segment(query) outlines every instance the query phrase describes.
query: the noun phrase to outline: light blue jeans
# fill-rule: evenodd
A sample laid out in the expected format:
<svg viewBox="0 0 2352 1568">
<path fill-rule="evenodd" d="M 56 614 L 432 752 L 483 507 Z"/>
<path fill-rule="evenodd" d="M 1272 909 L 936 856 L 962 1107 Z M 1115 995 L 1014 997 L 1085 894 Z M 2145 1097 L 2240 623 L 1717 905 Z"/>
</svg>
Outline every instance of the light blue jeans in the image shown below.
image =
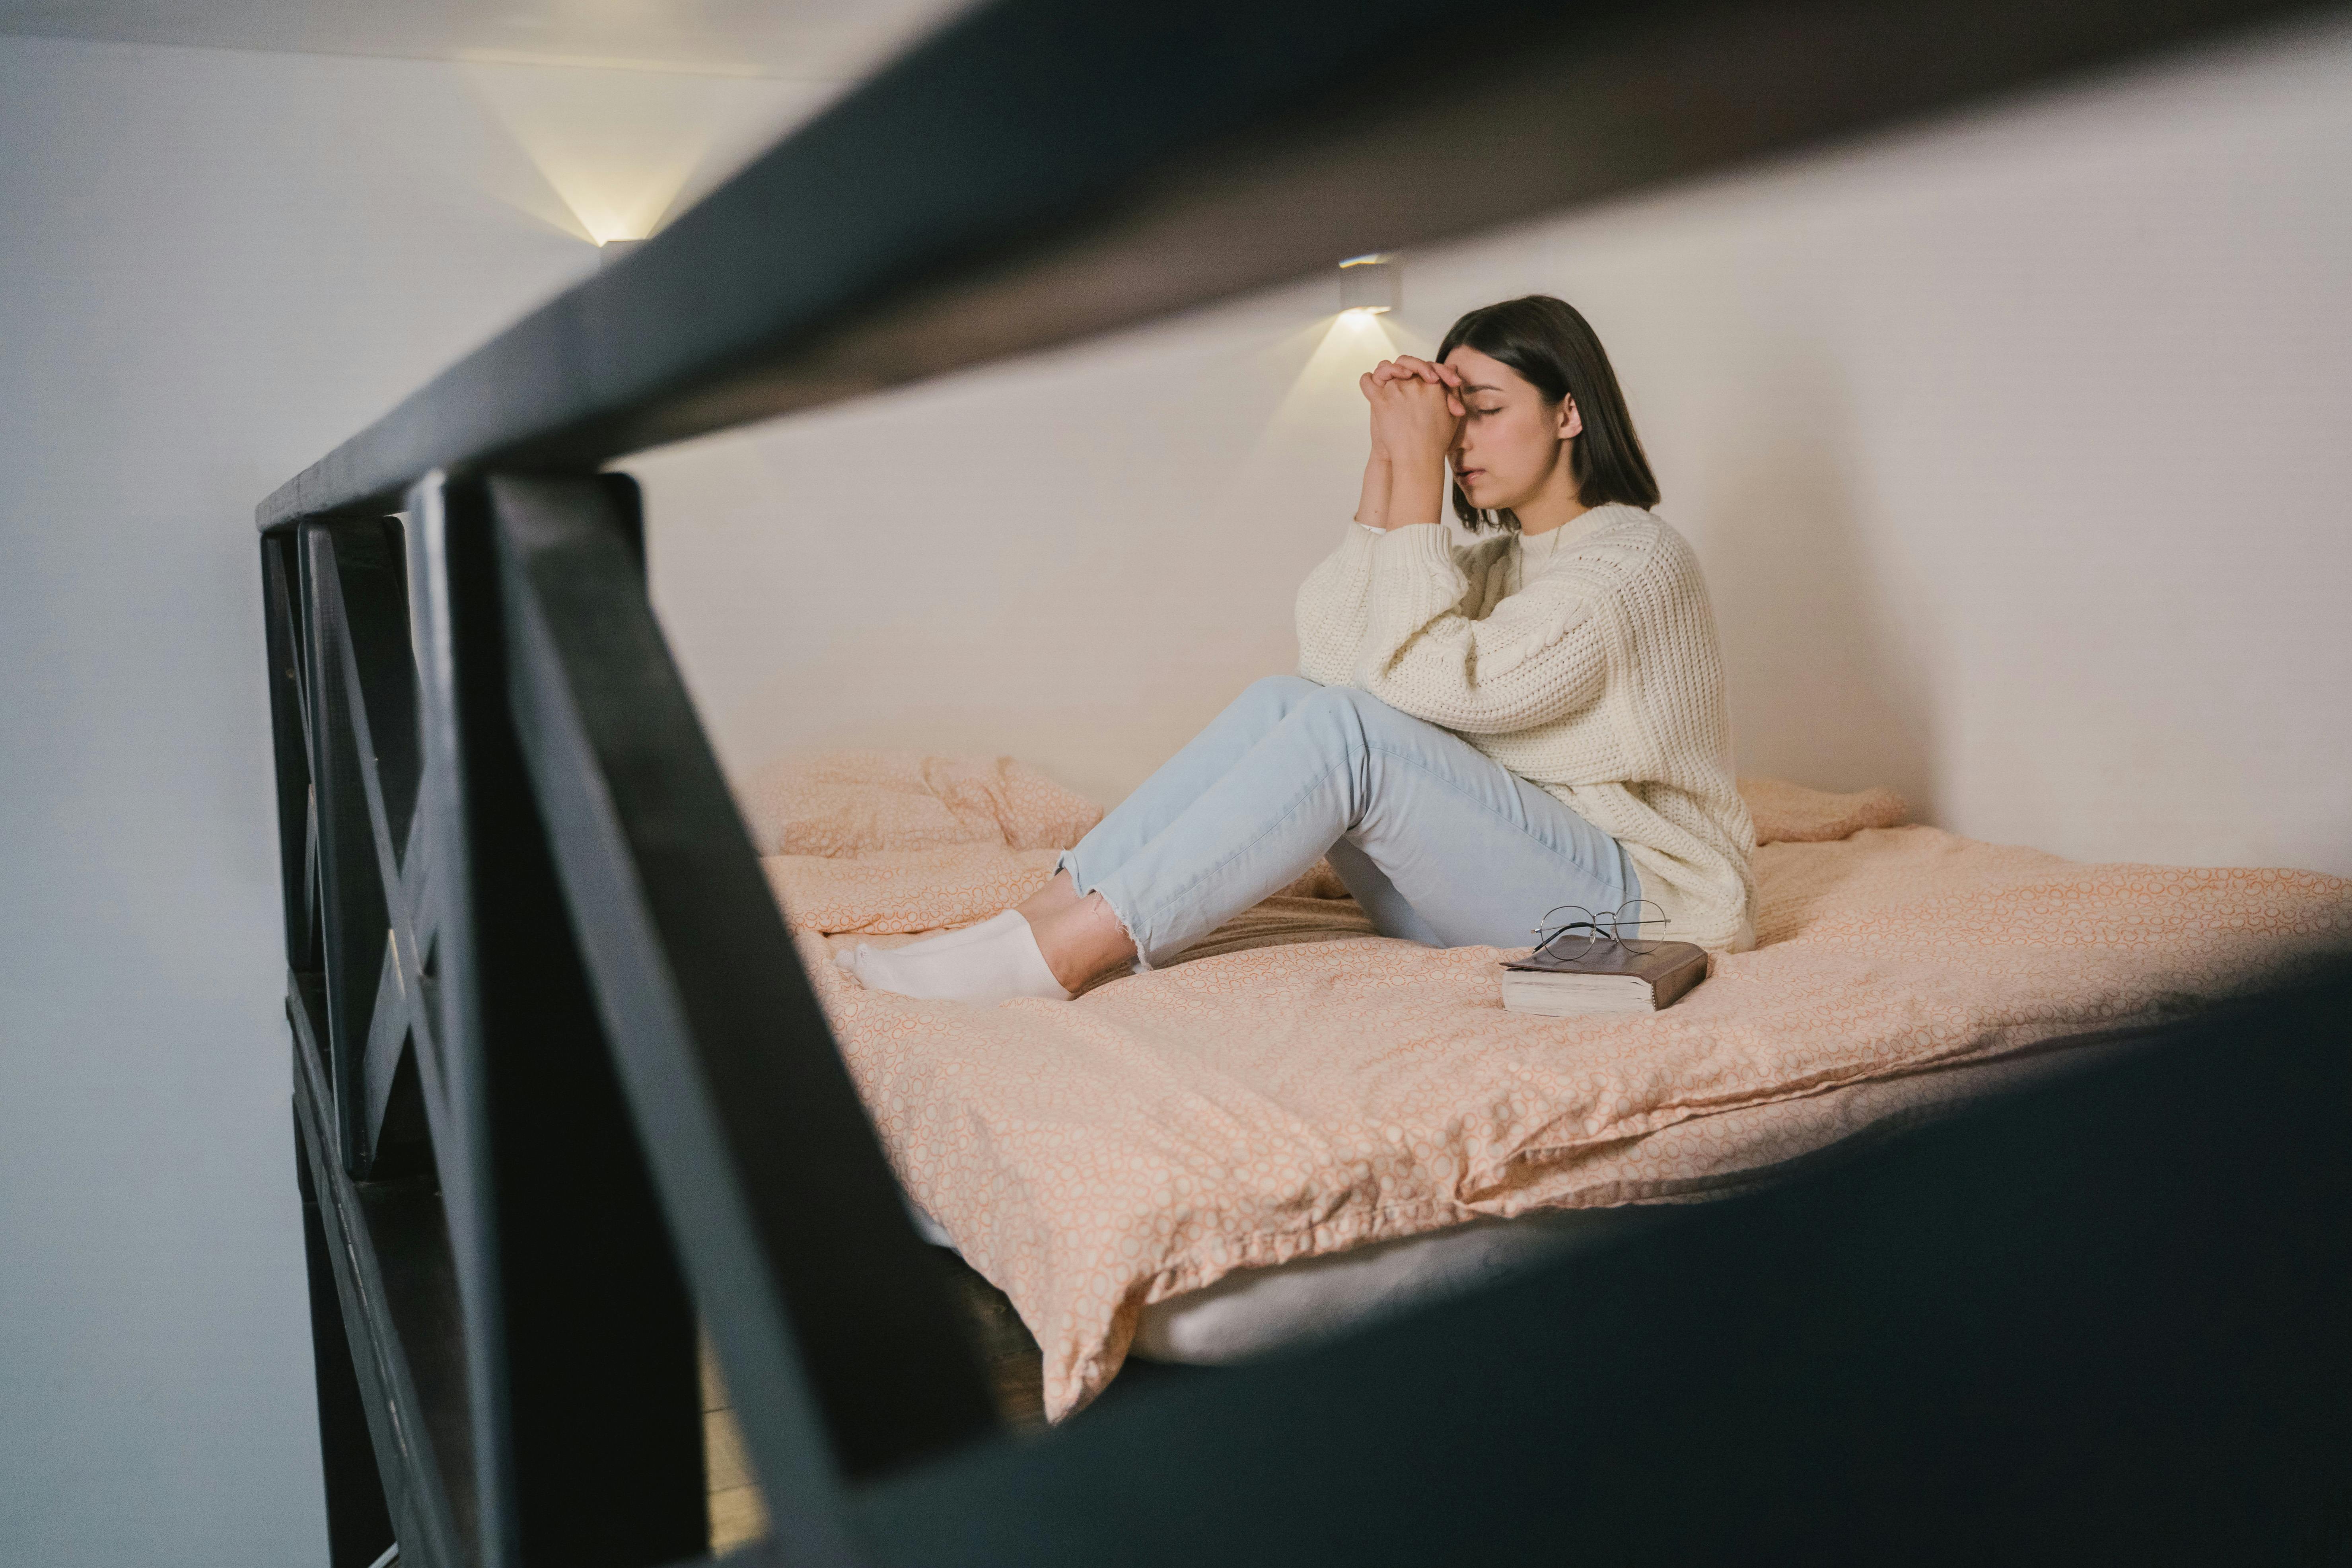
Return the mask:
<svg viewBox="0 0 2352 1568">
<path fill-rule="evenodd" d="M 1504 768 L 1451 731 L 1409 716 L 1359 690 L 1287 676 L 1259 679 L 1059 860 L 1080 893 L 1101 892 L 1149 964 L 1165 961 L 1296 879 L 1325 855 L 1382 933 L 1433 946 L 1528 946 L 1546 912 L 1566 903 L 1609 910 L 1639 895 L 1639 879 L 1619 843 L 1550 795 Z"/>
</svg>

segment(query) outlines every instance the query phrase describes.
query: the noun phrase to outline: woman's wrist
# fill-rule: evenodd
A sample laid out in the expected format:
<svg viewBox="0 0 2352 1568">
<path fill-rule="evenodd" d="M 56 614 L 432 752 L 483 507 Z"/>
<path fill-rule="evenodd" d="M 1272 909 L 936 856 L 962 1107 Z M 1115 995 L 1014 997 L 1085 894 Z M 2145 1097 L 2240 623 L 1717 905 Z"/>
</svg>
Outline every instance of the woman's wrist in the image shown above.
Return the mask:
<svg viewBox="0 0 2352 1568">
<path fill-rule="evenodd" d="M 1405 355 L 1360 377 L 1360 386 L 1370 405 L 1371 458 L 1367 471 L 1367 500 L 1384 488 L 1381 503 L 1360 511 L 1359 521 L 1385 529 L 1441 521 L 1446 489 L 1446 457 L 1458 436 L 1465 410 L 1455 393 L 1458 379 L 1444 369 Z M 1375 484 L 1374 472 L 1385 468 L 1385 485 Z"/>
<path fill-rule="evenodd" d="M 1389 510 L 1392 479 L 1391 465 L 1385 454 L 1376 449 L 1368 461 L 1360 503 L 1354 521 L 1367 527 L 1384 529 Z"/>
<path fill-rule="evenodd" d="M 1447 479 L 1443 457 L 1423 457 L 1392 463 L 1383 527 L 1390 528 L 1442 521 Z"/>
</svg>

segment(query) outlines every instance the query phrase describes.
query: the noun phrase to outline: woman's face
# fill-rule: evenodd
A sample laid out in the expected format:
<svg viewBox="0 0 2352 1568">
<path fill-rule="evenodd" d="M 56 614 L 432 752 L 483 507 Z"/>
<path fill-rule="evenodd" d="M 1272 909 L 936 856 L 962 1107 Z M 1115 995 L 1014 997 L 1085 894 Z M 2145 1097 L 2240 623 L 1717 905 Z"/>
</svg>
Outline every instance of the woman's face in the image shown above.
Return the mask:
<svg viewBox="0 0 2352 1568">
<path fill-rule="evenodd" d="M 1463 377 L 1462 400 L 1465 409 L 1450 458 L 1456 479 L 1473 506 L 1486 510 L 1518 507 L 1541 492 L 1556 473 L 1565 476 L 1570 460 L 1570 439 L 1581 432 L 1580 416 L 1570 399 L 1550 405 L 1538 389 L 1505 363 L 1465 345 L 1454 350 L 1444 362 Z"/>
</svg>

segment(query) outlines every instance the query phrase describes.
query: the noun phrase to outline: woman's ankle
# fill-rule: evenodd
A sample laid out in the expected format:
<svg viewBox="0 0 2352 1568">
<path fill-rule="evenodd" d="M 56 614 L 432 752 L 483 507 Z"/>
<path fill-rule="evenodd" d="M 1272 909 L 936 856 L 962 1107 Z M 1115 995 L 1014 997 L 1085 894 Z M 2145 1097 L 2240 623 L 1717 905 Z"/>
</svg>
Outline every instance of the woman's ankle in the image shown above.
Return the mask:
<svg viewBox="0 0 2352 1568">
<path fill-rule="evenodd" d="M 1080 902 L 1081 897 L 1076 890 L 1074 880 L 1067 871 L 1056 871 L 1045 885 L 1017 907 L 1019 912 L 1034 926 L 1042 921 L 1058 914 Z"/>
<path fill-rule="evenodd" d="M 1058 983 L 1074 994 L 1105 969 L 1131 961 L 1137 950 L 1100 893 L 1089 893 L 1049 915 L 1029 920 L 1040 952 Z"/>
</svg>

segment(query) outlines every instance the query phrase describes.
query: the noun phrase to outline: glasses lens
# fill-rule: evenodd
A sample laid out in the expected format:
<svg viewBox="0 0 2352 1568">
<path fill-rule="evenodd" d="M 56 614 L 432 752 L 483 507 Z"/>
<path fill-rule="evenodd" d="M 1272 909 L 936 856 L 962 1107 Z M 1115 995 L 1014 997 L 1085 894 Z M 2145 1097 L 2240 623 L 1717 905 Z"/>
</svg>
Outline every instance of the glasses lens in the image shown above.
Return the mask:
<svg viewBox="0 0 2352 1568">
<path fill-rule="evenodd" d="M 1648 900 L 1635 899 L 1620 907 L 1613 914 L 1613 929 L 1617 941 L 1635 954 L 1645 954 L 1654 951 L 1664 939 L 1657 933 L 1664 922 L 1662 911 Z"/>
<path fill-rule="evenodd" d="M 1593 912 L 1580 906 L 1560 906 L 1548 912 L 1543 921 L 1538 952 L 1560 961 L 1574 961 L 1591 951 L 1597 939 L 1600 925 Z"/>
</svg>

